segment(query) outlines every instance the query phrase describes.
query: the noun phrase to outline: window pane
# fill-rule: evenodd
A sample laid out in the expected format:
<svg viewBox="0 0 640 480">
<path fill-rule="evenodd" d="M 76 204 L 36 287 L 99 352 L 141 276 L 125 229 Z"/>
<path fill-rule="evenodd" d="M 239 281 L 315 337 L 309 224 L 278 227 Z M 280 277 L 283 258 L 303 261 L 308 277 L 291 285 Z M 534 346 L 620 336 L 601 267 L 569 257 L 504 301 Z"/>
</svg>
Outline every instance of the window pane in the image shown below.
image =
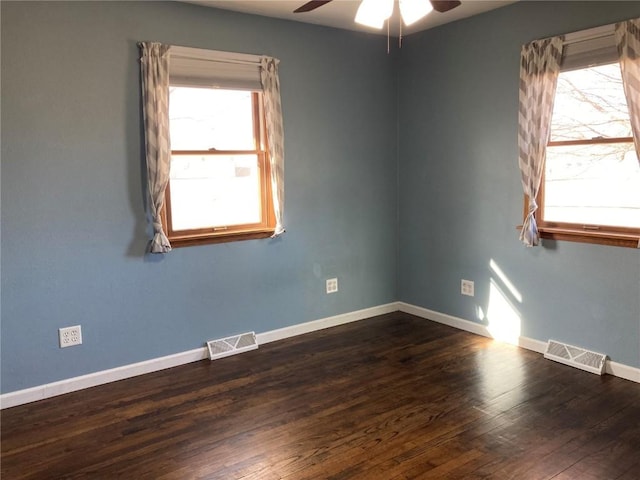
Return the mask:
<svg viewBox="0 0 640 480">
<path fill-rule="evenodd" d="M 575 223 L 579 224 L 618 226 L 640 228 L 640 165 L 632 143 L 548 147 L 545 172 L 544 213 L 544 221 Z"/>
<path fill-rule="evenodd" d="M 173 155 L 171 162 L 170 187 L 172 224 L 174 230 L 202 229 L 247 224 L 261 223 L 261 192 L 258 154 L 244 155 Z"/>
<path fill-rule="evenodd" d="M 171 86 L 170 91 L 170 106 L 169 110 L 171 143 L 172 150 L 255 150 L 253 126 L 252 92 L 220 89 L 179 87 Z"/>
<path fill-rule="evenodd" d="M 623 90 L 619 64 L 615 63 L 573 71 L 561 72 L 558 79 L 551 130 L 551 141 L 592 139 L 598 137 L 631 137 L 631 132 L 628 109 Z"/>
</svg>

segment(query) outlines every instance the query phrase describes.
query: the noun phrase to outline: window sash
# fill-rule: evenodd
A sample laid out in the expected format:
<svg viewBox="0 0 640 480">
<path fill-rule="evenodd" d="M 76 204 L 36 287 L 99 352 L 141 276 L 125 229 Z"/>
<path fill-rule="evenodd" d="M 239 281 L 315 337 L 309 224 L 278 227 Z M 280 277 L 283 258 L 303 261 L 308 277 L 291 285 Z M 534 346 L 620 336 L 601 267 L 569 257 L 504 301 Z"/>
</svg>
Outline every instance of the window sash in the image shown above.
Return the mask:
<svg viewBox="0 0 640 480">
<path fill-rule="evenodd" d="M 537 200 L 539 207 L 538 212 L 538 227 L 542 229 L 567 229 L 572 231 L 597 233 L 604 234 L 607 232 L 618 233 L 628 235 L 634 235 L 636 239 L 640 236 L 640 228 L 628 227 L 615 225 L 595 224 L 588 224 L 564 221 L 554 221 L 545 219 L 545 208 L 546 172 L 543 170 L 541 184 Z"/>
<path fill-rule="evenodd" d="M 540 236 L 544 239 L 570 241 L 623 247 L 640 248 L 640 228 L 605 225 L 582 224 L 571 222 L 549 221 L 544 218 L 545 206 L 545 188 L 546 184 L 545 175 L 545 169 L 543 169 L 541 183 L 536 201 L 539 207 L 536 213 L 536 219 Z M 603 138 L 568 141 L 549 142 L 548 146 L 576 145 L 585 144 L 602 144 L 626 142 L 633 143 L 633 137 L 624 137 L 622 138 Z M 526 216 L 528 212 L 528 202 L 525 196 L 523 215 Z"/>
<path fill-rule="evenodd" d="M 262 151 L 207 152 L 188 151 L 180 153 L 182 155 L 188 154 L 199 155 L 205 154 L 211 156 L 227 156 L 230 154 L 255 154 L 258 161 L 260 193 L 261 215 L 261 221 L 256 223 L 227 225 L 222 225 L 197 229 L 186 229 L 178 230 L 173 228 L 172 210 L 171 201 L 171 183 L 170 181 L 166 191 L 166 205 L 165 214 L 166 228 L 169 238 L 172 243 L 188 237 L 193 237 L 208 238 L 214 236 L 227 236 L 240 233 L 264 232 L 273 230 L 272 223 L 272 215 L 269 207 L 270 203 L 269 201 L 271 192 L 269 178 L 269 164 L 266 153 Z"/>
</svg>

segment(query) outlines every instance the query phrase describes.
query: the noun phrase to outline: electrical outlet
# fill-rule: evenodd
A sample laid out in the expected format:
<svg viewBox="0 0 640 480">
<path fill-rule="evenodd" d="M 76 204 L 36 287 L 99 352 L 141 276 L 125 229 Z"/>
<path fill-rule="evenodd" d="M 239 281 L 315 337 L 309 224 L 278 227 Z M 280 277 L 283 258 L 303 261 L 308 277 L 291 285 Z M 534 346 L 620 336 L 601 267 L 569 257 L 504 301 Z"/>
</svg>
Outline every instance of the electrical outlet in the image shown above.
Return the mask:
<svg viewBox="0 0 640 480">
<path fill-rule="evenodd" d="M 464 295 L 473 297 L 474 295 L 474 282 L 469 280 L 462 279 L 461 282 L 461 294 Z"/>
<path fill-rule="evenodd" d="M 62 328 L 59 329 L 59 340 L 60 348 L 63 348 L 82 344 L 82 340 L 81 325 Z"/>
<path fill-rule="evenodd" d="M 334 293 L 338 292 L 338 280 L 337 278 L 333 278 L 331 279 L 327 279 L 326 282 L 326 292 L 327 294 Z"/>
</svg>

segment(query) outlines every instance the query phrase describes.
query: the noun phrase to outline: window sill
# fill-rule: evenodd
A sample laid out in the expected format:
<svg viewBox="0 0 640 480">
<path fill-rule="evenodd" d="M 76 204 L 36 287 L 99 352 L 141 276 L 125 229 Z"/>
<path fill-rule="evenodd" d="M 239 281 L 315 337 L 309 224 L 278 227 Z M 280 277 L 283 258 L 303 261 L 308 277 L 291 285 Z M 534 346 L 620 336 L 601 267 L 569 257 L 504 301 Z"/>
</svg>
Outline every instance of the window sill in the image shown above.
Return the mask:
<svg viewBox="0 0 640 480">
<path fill-rule="evenodd" d="M 267 230 L 258 230 L 239 232 L 234 232 L 222 234 L 219 233 L 214 235 L 209 234 L 182 236 L 177 235 L 169 236 L 169 240 L 172 248 L 177 248 L 211 244 L 269 238 L 274 234 L 274 229 L 269 229 Z"/>
<path fill-rule="evenodd" d="M 539 234 L 542 239 L 568 241 L 584 243 L 604 245 L 633 248 L 640 248 L 640 239 L 637 235 L 614 232 L 588 231 L 574 229 L 547 227 L 539 227 Z M 523 225 L 519 225 L 516 229 L 521 230 Z"/>
</svg>

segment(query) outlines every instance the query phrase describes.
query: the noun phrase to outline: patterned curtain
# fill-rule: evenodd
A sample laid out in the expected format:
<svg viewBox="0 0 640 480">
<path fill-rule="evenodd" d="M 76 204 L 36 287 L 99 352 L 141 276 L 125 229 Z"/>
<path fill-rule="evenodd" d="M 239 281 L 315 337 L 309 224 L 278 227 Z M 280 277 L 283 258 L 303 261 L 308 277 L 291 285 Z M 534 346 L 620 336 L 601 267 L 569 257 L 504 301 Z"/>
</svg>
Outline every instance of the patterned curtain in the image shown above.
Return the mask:
<svg viewBox="0 0 640 480">
<path fill-rule="evenodd" d="M 165 192 L 169 180 L 170 164 L 170 146 L 169 123 L 169 46 L 158 43 L 143 42 L 139 44 L 141 51 L 141 69 L 147 173 L 147 189 L 150 215 L 154 233 L 149 245 L 149 252 L 154 253 L 168 253 L 171 249 L 170 243 L 163 230 L 161 218 Z"/>
<path fill-rule="evenodd" d="M 528 213 L 523 224 L 520 239 L 525 245 L 531 247 L 539 244 L 539 234 L 534 215 L 538 207 L 535 199 L 538 193 L 544 168 L 546 149 L 549 138 L 554 99 L 561 59 L 564 38 L 560 36 L 531 42 L 523 46 L 521 50 L 520 84 L 519 91 L 519 128 L 518 132 L 519 164 L 523 189 L 528 201 Z"/>
<path fill-rule="evenodd" d="M 284 200 L 284 137 L 279 78 L 278 73 L 278 60 L 270 57 L 262 57 L 260 71 L 264 102 L 271 171 L 271 177 L 274 209 L 276 224 L 273 236 L 278 236 L 285 232 L 283 222 Z"/>
<path fill-rule="evenodd" d="M 634 19 L 615 24 L 615 34 L 622 76 L 624 90 L 628 105 L 636 153 L 640 162 L 640 19 Z"/>
</svg>

